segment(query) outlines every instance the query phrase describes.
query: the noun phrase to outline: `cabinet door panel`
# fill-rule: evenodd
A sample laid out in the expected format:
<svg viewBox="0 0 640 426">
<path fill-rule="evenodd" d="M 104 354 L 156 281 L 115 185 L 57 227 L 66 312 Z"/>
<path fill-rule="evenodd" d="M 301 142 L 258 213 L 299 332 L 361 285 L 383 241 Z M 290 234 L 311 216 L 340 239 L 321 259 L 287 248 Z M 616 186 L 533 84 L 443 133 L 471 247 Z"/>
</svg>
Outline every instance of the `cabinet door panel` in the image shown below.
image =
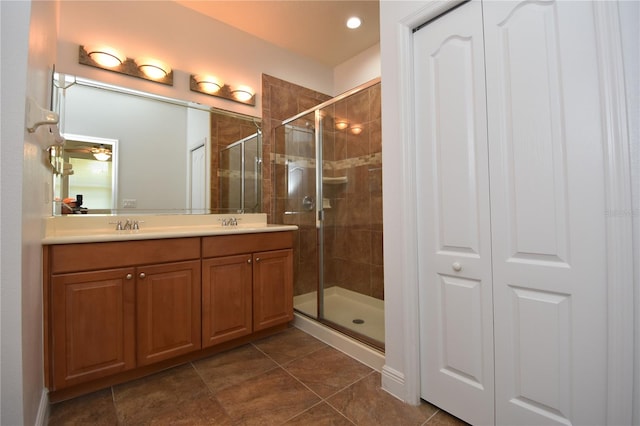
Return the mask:
<svg viewBox="0 0 640 426">
<path fill-rule="evenodd" d="M 133 278 L 133 268 L 126 268 L 96 272 L 78 273 L 53 276 L 51 302 L 54 359 L 53 372 L 54 390 L 90 380 L 103 377 L 133 368 L 135 364 L 135 349 L 134 310 L 135 290 Z"/>
<path fill-rule="evenodd" d="M 203 347 L 208 347 L 250 334 L 252 330 L 252 300 L 251 296 L 252 288 L 252 258 L 250 254 L 245 255 L 229 256 L 203 260 L 203 281 L 202 292 L 203 302 L 202 337 Z"/>
<path fill-rule="evenodd" d="M 291 249 L 283 250 L 254 253 L 253 258 L 253 315 L 254 331 L 265 329 L 277 325 L 293 320 L 293 255 Z"/>
<path fill-rule="evenodd" d="M 138 365 L 145 365 L 200 349 L 200 300 L 200 261 L 184 262 L 146 266 L 137 268 L 137 319 Z"/>
</svg>

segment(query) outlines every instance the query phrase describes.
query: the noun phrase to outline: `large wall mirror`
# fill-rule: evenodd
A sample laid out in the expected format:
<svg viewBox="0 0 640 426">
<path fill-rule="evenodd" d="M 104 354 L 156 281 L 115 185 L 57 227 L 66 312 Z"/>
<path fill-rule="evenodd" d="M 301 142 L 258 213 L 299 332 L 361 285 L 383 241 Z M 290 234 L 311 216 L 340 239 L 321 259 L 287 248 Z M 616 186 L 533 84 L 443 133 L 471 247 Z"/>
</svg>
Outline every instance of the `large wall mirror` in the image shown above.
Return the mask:
<svg viewBox="0 0 640 426">
<path fill-rule="evenodd" d="M 188 102 L 159 96 L 56 73 L 54 77 L 54 108 L 60 115 L 60 129 L 67 142 L 57 155 L 54 176 L 54 200 L 83 200 L 74 212 L 90 214 L 187 214 L 261 212 L 261 178 L 262 150 L 259 118 L 241 115 Z"/>
</svg>

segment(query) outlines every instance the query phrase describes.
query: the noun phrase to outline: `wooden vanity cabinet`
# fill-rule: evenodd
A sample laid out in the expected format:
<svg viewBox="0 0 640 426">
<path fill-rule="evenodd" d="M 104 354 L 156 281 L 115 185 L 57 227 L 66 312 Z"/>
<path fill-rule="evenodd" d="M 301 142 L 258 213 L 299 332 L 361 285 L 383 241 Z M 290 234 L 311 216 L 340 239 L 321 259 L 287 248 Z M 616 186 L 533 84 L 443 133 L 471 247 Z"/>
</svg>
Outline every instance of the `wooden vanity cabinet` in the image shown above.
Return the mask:
<svg viewBox="0 0 640 426">
<path fill-rule="evenodd" d="M 202 337 L 203 347 L 211 346 L 291 321 L 293 317 L 293 235 L 290 231 L 269 233 L 204 237 L 202 246 L 203 258 L 203 278 Z"/>
<path fill-rule="evenodd" d="M 285 231 L 250 234 L 235 234 L 185 238 L 50 245 L 43 249 L 44 269 L 45 377 L 51 400 L 80 394 L 149 374 L 162 369 L 242 344 L 285 328 L 293 318 L 293 232 Z"/>
<path fill-rule="evenodd" d="M 137 366 L 143 366 L 197 350 L 201 348 L 201 289 L 200 260 L 143 266 L 136 269 L 136 318 Z"/>
<path fill-rule="evenodd" d="M 203 347 L 208 347 L 237 338 L 251 334 L 252 330 L 252 258 L 250 254 L 242 254 L 203 259 L 202 264 L 202 302 L 202 341 Z"/>
<path fill-rule="evenodd" d="M 293 254 L 292 249 L 277 250 L 253 253 L 253 330 L 257 331 L 266 329 L 293 320 Z"/>
<path fill-rule="evenodd" d="M 200 282 L 200 238 L 58 245 L 49 247 L 45 251 L 51 271 L 50 304 L 47 308 L 50 313 L 51 337 L 50 341 L 52 388 L 59 389 L 111 375 L 194 351 L 201 347 L 200 310 L 201 303 Z"/>
</svg>

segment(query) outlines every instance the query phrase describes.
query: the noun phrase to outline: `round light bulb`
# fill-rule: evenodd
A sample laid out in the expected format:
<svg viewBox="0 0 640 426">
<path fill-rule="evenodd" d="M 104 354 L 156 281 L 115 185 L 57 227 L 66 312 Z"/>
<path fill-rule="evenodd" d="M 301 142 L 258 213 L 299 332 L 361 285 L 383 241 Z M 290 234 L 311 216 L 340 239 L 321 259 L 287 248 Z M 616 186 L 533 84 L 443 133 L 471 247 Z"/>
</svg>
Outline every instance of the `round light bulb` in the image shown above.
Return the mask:
<svg viewBox="0 0 640 426">
<path fill-rule="evenodd" d="M 349 29 L 355 29 L 360 27 L 362 22 L 360 18 L 353 16 L 355 17 L 351 17 L 348 19 L 346 24 Z"/>
<path fill-rule="evenodd" d="M 126 59 L 125 55 L 124 55 L 115 49 L 108 47 L 97 47 L 93 46 L 91 47 L 85 47 L 85 50 L 90 58 L 98 64 L 104 67 L 111 68 L 117 67 L 123 63 Z"/>
<path fill-rule="evenodd" d="M 344 130 L 347 126 L 348 128 L 348 122 L 345 120 L 338 120 L 337 122 L 336 120 L 335 127 L 339 130 Z"/>
<path fill-rule="evenodd" d="M 356 135 L 360 134 L 363 130 L 362 126 L 360 125 L 353 125 L 350 129 L 351 133 L 355 135 Z"/>
<path fill-rule="evenodd" d="M 136 63 L 141 72 L 142 72 L 148 77 L 152 79 L 157 80 L 164 78 L 171 72 L 171 68 L 163 62 L 155 59 L 149 58 L 143 58 L 139 59 L 136 59 Z"/>
<path fill-rule="evenodd" d="M 250 100 L 253 96 L 253 90 L 250 88 L 246 86 L 238 86 L 231 91 L 232 96 L 237 100 L 241 102 L 246 102 Z"/>
<path fill-rule="evenodd" d="M 198 85 L 202 91 L 209 93 L 216 93 L 221 89 L 223 85 L 220 80 L 213 76 L 197 76 L 195 79 Z"/>
</svg>

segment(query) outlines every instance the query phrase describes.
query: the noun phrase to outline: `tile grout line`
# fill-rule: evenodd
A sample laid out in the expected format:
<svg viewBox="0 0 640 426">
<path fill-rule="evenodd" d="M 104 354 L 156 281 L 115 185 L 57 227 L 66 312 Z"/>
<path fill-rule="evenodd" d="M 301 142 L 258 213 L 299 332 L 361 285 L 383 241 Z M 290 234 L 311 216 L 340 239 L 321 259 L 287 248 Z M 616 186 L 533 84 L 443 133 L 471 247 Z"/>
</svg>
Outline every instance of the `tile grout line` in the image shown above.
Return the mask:
<svg viewBox="0 0 640 426">
<path fill-rule="evenodd" d="M 431 420 L 432 419 L 441 411 L 440 409 L 436 409 L 436 411 L 429 417 L 427 419 L 423 424 L 423 425 L 427 425 Z"/>
<path fill-rule="evenodd" d="M 331 397 L 343 391 L 371 374 L 375 372 L 375 370 L 373 370 L 369 373 L 363 377 L 346 386 L 324 398 L 318 394 L 314 391 L 297 377 L 287 370 L 282 366 L 279 366 L 283 371 L 295 380 L 306 388 L 316 396 L 321 399 L 319 401 L 308 408 L 296 414 L 287 420 L 288 421 L 301 415 L 309 411 L 313 408 L 323 403 L 325 403 L 339 414 L 350 422 L 356 424 L 355 422 L 327 401 Z"/>
</svg>

